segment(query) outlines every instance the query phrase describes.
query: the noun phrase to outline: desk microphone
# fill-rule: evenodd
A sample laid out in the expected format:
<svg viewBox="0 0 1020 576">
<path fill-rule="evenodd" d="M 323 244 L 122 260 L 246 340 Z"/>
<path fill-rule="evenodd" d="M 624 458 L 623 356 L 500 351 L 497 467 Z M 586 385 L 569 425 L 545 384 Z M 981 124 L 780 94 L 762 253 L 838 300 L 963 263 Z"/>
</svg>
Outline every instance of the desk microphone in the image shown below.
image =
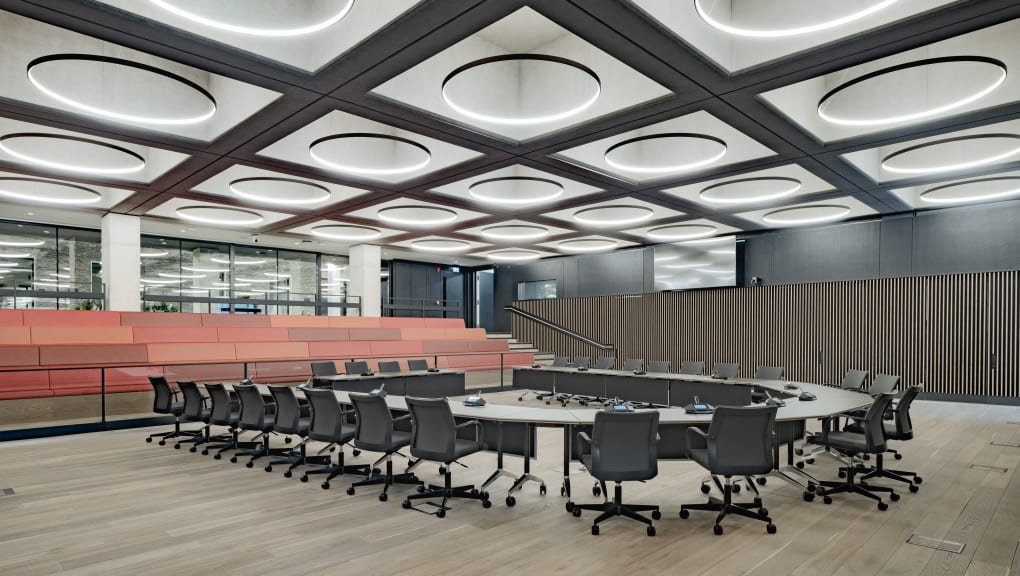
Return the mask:
<svg viewBox="0 0 1020 576">
<path fill-rule="evenodd" d="M 379 388 L 371 390 L 369 394 L 374 396 L 385 397 L 387 394 L 385 390 L 385 382 L 383 382 Z"/>
<path fill-rule="evenodd" d="M 770 406 L 776 406 L 781 407 L 786 406 L 785 400 L 775 397 L 774 398 L 768 390 L 763 388 L 764 392 L 768 398 L 765 403 L 765 405 Z"/>
<path fill-rule="evenodd" d="M 482 392 L 483 391 L 479 390 L 477 395 L 473 395 L 469 396 L 465 399 L 463 403 L 465 406 L 469 406 L 478 407 L 485 406 L 486 402 L 482 396 Z"/>
</svg>

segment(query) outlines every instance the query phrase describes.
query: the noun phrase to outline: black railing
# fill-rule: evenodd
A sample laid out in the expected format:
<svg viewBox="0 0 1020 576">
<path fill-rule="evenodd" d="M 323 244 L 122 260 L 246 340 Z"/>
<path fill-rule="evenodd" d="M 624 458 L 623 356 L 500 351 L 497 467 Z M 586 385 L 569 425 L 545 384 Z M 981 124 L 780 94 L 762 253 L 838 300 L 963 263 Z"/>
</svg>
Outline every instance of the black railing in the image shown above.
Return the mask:
<svg viewBox="0 0 1020 576">
<path fill-rule="evenodd" d="M 530 313 L 510 305 L 506 305 L 503 309 L 528 320 L 535 322 L 556 332 L 563 335 L 599 349 L 604 350 L 612 351 L 614 356 L 616 351 L 615 345 L 601 343 Z"/>
<path fill-rule="evenodd" d="M 423 298 L 384 298 L 381 304 L 383 316 L 412 316 L 425 317 L 427 313 L 439 313 L 445 318 L 460 318 L 462 314 L 462 302 L 458 300 L 442 300 Z M 398 314 L 394 312 L 403 312 Z"/>
<path fill-rule="evenodd" d="M 33 308 L 50 309 L 103 309 L 105 305 L 105 289 L 101 286 L 99 291 L 94 291 L 92 283 L 67 283 L 55 280 L 51 282 L 39 282 L 43 284 L 52 284 L 52 287 L 22 287 L 0 288 L 0 308 L 29 309 Z M 46 301 L 53 301 L 53 306 L 45 305 Z M 44 302 L 43 306 L 38 305 L 40 300 Z"/>
</svg>

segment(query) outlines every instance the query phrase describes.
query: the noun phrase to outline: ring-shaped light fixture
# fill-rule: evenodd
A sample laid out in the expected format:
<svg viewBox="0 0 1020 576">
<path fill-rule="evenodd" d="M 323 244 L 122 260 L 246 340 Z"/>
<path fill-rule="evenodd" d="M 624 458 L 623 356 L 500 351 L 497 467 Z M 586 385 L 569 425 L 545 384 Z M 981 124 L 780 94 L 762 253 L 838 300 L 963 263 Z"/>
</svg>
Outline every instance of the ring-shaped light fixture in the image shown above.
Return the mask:
<svg viewBox="0 0 1020 576">
<path fill-rule="evenodd" d="M 645 232 L 645 236 L 653 240 L 666 241 L 676 241 L 702 238 L 716 234 L 718 230 L 715 226 L 703 224 L 680 224 L 674 225 L 662 226 L 650 229 Z"/>
<path fill-rule="evenodd" d="M 140 282 L 146 284 L 162 285 L 179 284 L 183 282 L 183 280 L 179 279 L 174 280 L 162 279 L 140 278 Z"/>
<path fill-rule="evenodd" d="M 341 9 L 323 21 L 307 26 L 295 28 L 259 28 L 236 25 L 209 18 L 204 17 L 174 5 L 166 0 L 148 0 L 153 4 L 177 16 L 202 25 L 228 32 L 247 35 L 265 37 L 289 37 L 306 35 L 321 31 L 335 24 L 347 16 L 354 4 L 354 0 L 347 0 Z"/>
<path fill-rule="evenodd" d="M 335 134 L 317 139 L 310 144 L 308 150 L 311 157 L 317 162 L 336 171 L 357 175 L 376 176 L 385 176 L 405 174 L 423 169 L 431 162 L 432 156 L 430 151 L 427 147 L 412 140 L 396 136 L 374 133 L 347 133 L 343 134 Z M 357 139 L 380 140 L 410 146 L 425 154 L 425 158 L 412 164 L 388 168 L 372 168 L 361 166 L 353 166 L 332 161 L 325 158 L 315 151 L 316 147 L 329 142 L 343 140 L 357 140 Z"/>
<path fill-rule="evenodd" d="M 794 194 L 802 188 L 802 182 L 798 179 L 786 177 L 756 177 L 731 180 L 711 185 L 702 189 L 699 195 L 702 200 L 720 204 L 741 204 L 762 202 L 782 198 Z M 725 191 L 729 188 L 746 186 L 755 183 L 767 183 L 773 185 L 781 184 L 785 186 L 778 190 L 759 195 L 747 197 L 734 197 L 725 195 Z"/>
<path fill-rule="evenodd" d="M 678 132 L 643 136 L 627 139 L 610 146 L 604 153 L 604 159 L 607 165 L 615 169 L 629 172 L 654 174 L 673 173 L 694 170 L 711 164 L 722 158 L 729 151 L 726 142 L 719 138 L 703 134 Z M 667 140 L 670 139 L 681 139 L 698 140 L 719 145 L 720 149 L 710 156 L 693 162 L 683 163 L 666 166 L 643 166 L 620 161 L 613 158 L 613 153 L 620 151 L 628 146 L 656 140 Z"/>
<path fill-rule="evenodd" d="M 414 227 L 424 227 L 440 225 L 452 222 L 457 219 L 457 213 L 453 210 L 438 207 L 418 205 L 401 205 L 382 208 L 377 211 L 377 217 L 384 221 L 395 224 Z M 417 217 L 406 213 L 412 210 L 430 212 L 437 216 L 432 219 Z"/>
<path fill-rule="evenodd" d="M 538 54 L 514 53 L 484 58 L 467 63 L 455 69 L 446 76 L 442 82 L 441 95 L 448 106 L 457 112 L 469 118 L 482 122 L 494 124 L 523 126 L 550 123 L 566 119 L 581 113 L 592 106 L 598 99 L 601 93 L 602 87 L 600 78 L 593 70 L 575 61 L 560 57 Z M 458 75 L 473 69 L 488 65 L 509 61 L 536 61 L 567 66 L 581 72 L 594 81 L 595 91 L 588 99 L 579 105 L 566 110 L 541 116 L 518 118 L 495 116 L 474 111 L 466 106 L 454 102 L 447 89 L 448 84 Z"/>
<path fill-rule="evenodd" d="M 89 174 L 114 175 L 133 173 L 143 169 L 146 164 L 145 159 L 137 153 L 122 147 L 99 141 L 83 138 L 56 134 L 23 132 L 21 133 L 12 133 L 0 136 L 0 150 L 18 159 L 30 164 L 64 171 Z M 20 139 L 45 139 L 57 141 L 65 141 L 98 147 L 107 151 L 111 151 L 127 160 L 119 165 L 101 166 L 89 166 L 49 160 L 16 150 L 15 141 Z"/>
<path fill-rule="evenodd" d="M 494 204 L 517 205 L 524 205 L 544 203 L 557 198 L 563 194 L 564 189 L 561 183 L 549 179 L 534 177 L 509 176 L 485 179 L 472 183 L 468 190 L 472 197 L 481 201 Z M 484 193 L 485 187 L 509 182 L 518 182 L 533 185 L 536 189 L 545 187 L 548 191 L 539 196 L 522 198 L 500 198 Z"/>
<path fill-rule="evenodd" d="M 19 241 L 14 241 L 0 240 L 0 246 L 9 247 L 35 247 L 43 245 L 47 241 L 43 240 Z"/>
<path fill-rule="evenodd" d="M 607 239 L 575 239 L 562 241 L 557 244 L 558 249 L 571 252 L 595 252 L 599 251 L 610 250 L 619 246 L 619 242 Z"/>
<path fill-rule="evenodd" d="M 184 279 L 199 279 L 207 277 L 205 274 L 177 274 L 164 272 L 160 272 L 156 275 L 163 278 Z"/>
<path fill-rule="evenodd" d="M 896 0 L 885 0 L 866 8 L 842 17 L 810 25 L 790 28 L 770 30 L 750 29 L 731 26 L 713 19 L 708 12 L 702 5 L 703 0 L 694 0 L 694 6 L 700 18 L 714 28 L 732 35 L 757 38 L 778 38 L 795 36 L 827 30 L 861 19 L 884 9 L 898 1 Z"/>
<path fill-rule="evenodd" d="M 140 252 L 140 258 L 153 258 L 164 257 L 169 255 L 169 251 L 163 250 L 157 250 L 159 251 L 147 252 Z"/>
<path fill-rule="evenodd" d="M 27 75 L 30 82 L 39 90 L 50 97 L 68 106 L 89 114 L 121 122 L 165 126 L 189 125 L 204 122 L 216 114 L 217 104 L 213 95 L 200 85 L 179 75 L 148 65 L 123 59 L 91 54 L 53 54 L 34 59 L 28 64 Z M 198 93 L 207 100 L 209 105 L 207 110 L 198 115 L 175 118 L 171 117 L 154 117 L 120 113 L 116 111 L 89 105 L 62 94 L 40 82 L 33 73 L 33 69 L 48 62 L 85 61 L 116 65 L 131 68 L 159 76 L 181 84 Z"/>
<path fill-rule="evenodd" d="M 499 261 L 525 261 L 537 259 L 541 257 L 541 253 L 532 250 L 522 249 L 505 249 L 491 252 L 487 254 L 487 258 Z"/>
<path fill-rule="evenodd" d="M 413 249 L 432 252 L 458 252 L 468 250 L 472 245 L 468 242 L 458 240 L 446 239 L 423 239 L 410 242 Z"/>
<path fill-rule="evenodd" d="M 654 211 L 650 208 L 642 206 L 630 205 L 605 205 L 579 210 L 572 215 L 574 221 L 593 226 L 616 226 L 632 224 L 646 220 L 654 216 Z M 605 219 L 595 218 L 590 215 L 596 213 L 613 211 L 616 210 L 626 210 L 638 213 L 634 216 L 611 219 Z"/>
<path fill-rule="evenodd" d="M 234 260 L 234 265 L 260 265 L 265 263 L 267 261 L 265 259 L 243 260 L 238 258 Z M 224 264 L 231 264 L 229 257 L 217 257 L 215 256 L 210 258 L 210 261 L 217 263 Z"/>
<path fill-rule="evenodd" d="M 230 272 L 229 268 L 209 268 L 197 266 L 183 266 L 182 264 L 181 269 L 190 272 L 213 273 L 228 273 Z"/>
<path fill-rule="evenodd" d="M 817 205 L 798 206 L 776 210 L 765 214 L 761 219 L 767 223 L 779 225 L 798 225 L 824 222 L 841 219 L 851 213 L 851 208 L 845 205 L 833 204 L 815 204 Z M 793 215 L 798 214 L 819 214 L 799 218 Z"/>
<path fill-rule="evenodd" d="M 915 121 L 946 113 L 974 102 L 994 91 L 1007 79 L 1007 66 L 1000 60 L 982 56 L 949 56 L 918 60 L 876 70 L 839 85 L 822 96 L 817 105 L 817 112 L 819 116 L 830 123 L 848 126 L 875 126 Z M 912 113 L 895 116 L 868 118 L 845 118 L 832 115 L 826 112 L 826 105 L 839 93 L 849 88 L 882 76 L 910 69 L 949 63 L 959 63 L 969 62 L 996 66 L 1000 71 L 1000 75 L 993 83 L 966 97 L 950 103 Z"/>
<path fill-rule="evenodd" d="M 251 177 L 236 179 L 230 182 L 228 186 L 229 190 L 238 197 L 257 202 L 280 205 L 302 205 L 315 204 L 328 200 L 331 196 L 330 191 L 324 186 L 311 182 L 296 179 L 273 177 Z M 266 194 L 262 188 L 267 185 L 284 187 L 287 193 L 282 195 Z M 254 189 L 245 189 L 246 187 L 254 185 Z"/>
<path fill-rule="evenodd" d="M 15 200 L 66 205 L 84 205 L 102 201 L 102 194 L 89 188 L 67 183 L 42 179 L 15 177 L 0 177 L 0 197 L 10 198 Z M 49 190 L 52 194 L 38 195 L 42 190 L 35 191 L 12 189 L 11 183 L 15 186 L 19 184 L 26 184 Z"/>
<path fill-rule="evenodd" d="M 345 224 L 343 225 L 321 225 L 313 227 L 310 231 L 312 235 L 323 238 L 335 240 L 350 241 L 365 241 L 379 238 L 383 233 L 378 229 L 366 226 L 352 225 Z"/>
<path fill-rule="evenodd" d="M 920 200 L 928 203 L 939 204 L 973 202 L 999 199 L 1020 194 L 1020 177 L 991 177 L 958 182 L 937 186 L 926 190 L 919 195 Z M 1013 184 L 1004 190 L 983 193 L 976 195 L 969 195 L 953 196 L 951 191 L 965 187 L 984 184 L 989 182 Z M 944 193 L 950 190 L 949 196 L 939 196 L 938 193 Z"/>
<path fill-rule="evenodd" d="M 33 256 L 29 253 L 0 253 L 0 258 L 21 259 L 26 258 L 30 258 Z"/>
<path fill-rule="evenodd" d="M 913 174 L 931 174 L 962 170 L 979 167 L 999 162 L 1020 153 L 1020 135 L 1005 133 L 985 134 L 948 138 L 908 147 L 888 155 L 881 162 L 881 168 L 892 173 Z M 963 142 L 974 142 L 986 139 L 1006 139 L 1013 140 L 1016 145 L 1009 150 L 980 159 L 946 164 L 935 166 L 913 166 L 903 163 L 903 156 L 908 156 L 912 153 L 947 144 Z M 893 162 L 897 157 L 900 162 Z"/>
<path fill-rule="evenodd" d="M 550 234 L 549 229 L 538 225 L 532 225 L 514 224 L 512 225 L 496 225 L 483 228 L 480 232 L 482 236 L 489 239 L 510 241 L 533 240 L 544 238 Z"/>
<path fill-rule="evenodd" d="M 257 212 L 236 208 L 213 206 L 193 205 L 195 206 L 183 206 L 176 209 L 177 216 L 186 220 L 207 224 L 229 226 L 248 226 L 258 224 L 264 221 L 264 217 Z"/>
</svg>

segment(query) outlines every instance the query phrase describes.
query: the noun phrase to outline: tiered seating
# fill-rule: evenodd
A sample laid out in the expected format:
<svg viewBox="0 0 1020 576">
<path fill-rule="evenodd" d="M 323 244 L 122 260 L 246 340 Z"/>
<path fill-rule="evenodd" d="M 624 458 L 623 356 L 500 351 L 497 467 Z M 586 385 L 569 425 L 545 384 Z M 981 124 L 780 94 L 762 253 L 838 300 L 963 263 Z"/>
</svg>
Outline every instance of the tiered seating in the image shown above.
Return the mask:
<svg viewBox="0 0 1020 576">
<path fill-rule="evenodd" d="M 243 376 L 238 361 L 295 360 L 290 362 L 249 364 L 249 375 L 261 382 L 297 381 L 310 377 L 309 359 L 366 359 L 374 371 L 378 362 L 399 357 L 475 353 L 469 356 L 439 357 L 439 367 L 472 370 L 500 368 L 499 352 L 508 352 L 506 340 L 487 340 L 484 329 L 466 328 L 460 319 L 278 316 L 90 311 L 0 310 L 0 369 L 47 367 L 49 371 L 4 373 L 0 380 L 0 400 L 6 399 L 93 394 L 100 393 L 100 366 L 150 365 L 225 362 L 210 366 L 168 366 L 165 373 L 169 379 L 238 380 Z M 150 391 L 146 377 L 154 372 L 150 367 L 111 369 L 106 370 L 106 392 Z M 506 354 L 503 365 L 528 364 L 533 361 L 530 353 Z"/>
</svg>

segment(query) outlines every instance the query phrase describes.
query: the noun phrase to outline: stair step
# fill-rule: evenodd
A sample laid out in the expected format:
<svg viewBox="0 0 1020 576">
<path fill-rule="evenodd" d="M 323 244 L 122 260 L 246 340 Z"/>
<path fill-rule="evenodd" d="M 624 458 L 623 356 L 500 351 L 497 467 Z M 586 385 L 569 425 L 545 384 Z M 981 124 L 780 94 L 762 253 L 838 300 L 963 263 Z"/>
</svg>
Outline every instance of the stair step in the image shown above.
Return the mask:
<svg viewBox="0 0 1020 576">
<path fill-rule="evenodd" d="M 487 333 L 486 336 L 489 339 L 513 339 L 513 334 L 507 333 Z"/>
</svg>

